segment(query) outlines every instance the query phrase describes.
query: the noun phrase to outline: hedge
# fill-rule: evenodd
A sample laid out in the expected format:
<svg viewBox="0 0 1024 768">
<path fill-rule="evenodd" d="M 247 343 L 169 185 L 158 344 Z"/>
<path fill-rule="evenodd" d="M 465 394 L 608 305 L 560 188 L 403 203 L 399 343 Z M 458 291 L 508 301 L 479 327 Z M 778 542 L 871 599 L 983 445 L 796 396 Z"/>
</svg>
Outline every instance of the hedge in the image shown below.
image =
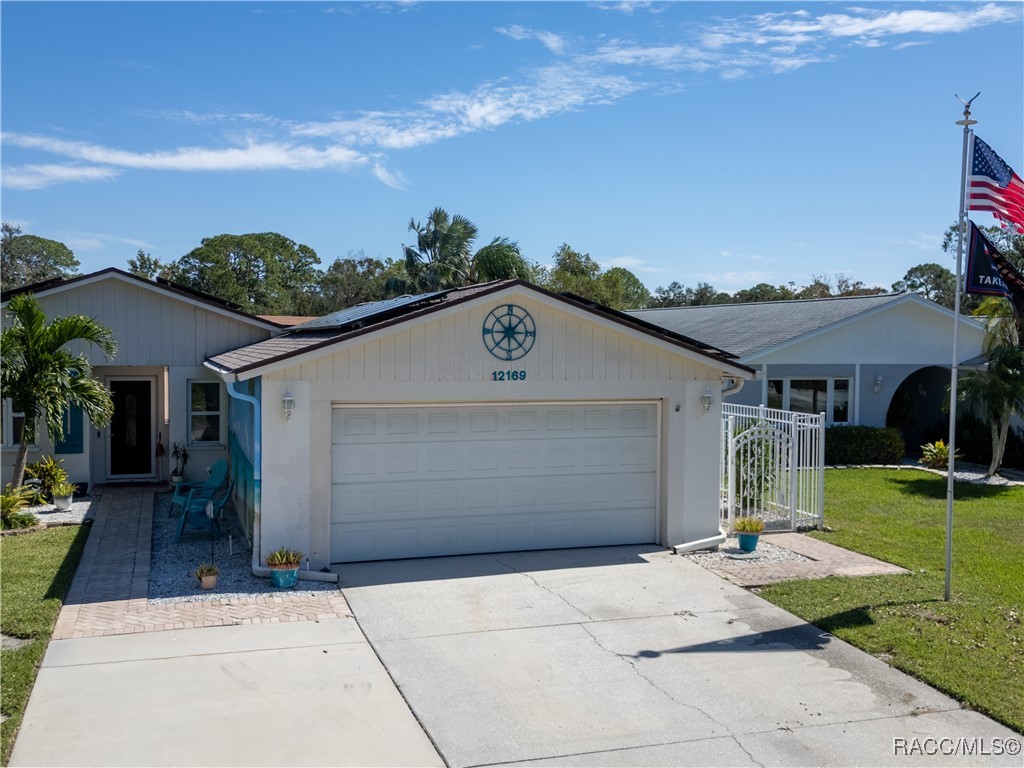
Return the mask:
<svg viewBox="0 0 1024 768">
<path fill-rule="evenodd" d="M 899 431 L 891 427 L 843 426 L 835 426 L 826 429 L 825 444 L 825 465 L 843 465 L 898 464 L 903 460 L 906 450 L 904 441 Z"/>
</svg>

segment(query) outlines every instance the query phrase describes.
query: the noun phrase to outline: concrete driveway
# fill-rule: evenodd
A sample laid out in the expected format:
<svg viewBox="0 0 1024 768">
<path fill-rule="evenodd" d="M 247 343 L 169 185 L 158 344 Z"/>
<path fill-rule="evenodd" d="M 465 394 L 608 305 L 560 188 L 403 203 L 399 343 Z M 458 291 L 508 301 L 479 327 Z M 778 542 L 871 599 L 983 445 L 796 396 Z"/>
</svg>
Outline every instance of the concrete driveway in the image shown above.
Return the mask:
<svg viewBox="0 0 1024 768">
<path fill-rule="evenodd" d="M 361 627 L 449 767 L 534 763 L 530 765 L 1020 765 L 1020 755 L 988 755 L 997 739 L 1015 739 L 1013 732 L 978 714 L 960 709 L 958 703 L 678 556 L 654 547 L 617 547 L 358 564 L 337 567 L 345 594 Z M 978 739 L 973 755 L 945 755 L 939 752 L 957 738 Z"/>
</svg>

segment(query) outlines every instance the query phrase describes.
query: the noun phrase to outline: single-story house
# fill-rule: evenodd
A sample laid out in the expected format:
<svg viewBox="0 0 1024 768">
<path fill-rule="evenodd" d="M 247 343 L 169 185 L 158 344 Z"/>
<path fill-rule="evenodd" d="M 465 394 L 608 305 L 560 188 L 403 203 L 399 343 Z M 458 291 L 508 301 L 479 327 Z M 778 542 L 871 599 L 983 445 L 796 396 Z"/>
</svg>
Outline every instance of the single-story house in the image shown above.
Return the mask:
<svg viewBox="0 0 1024 768">
<path fill-rule="evenodd" d="M 237 306 L 163 280 L 151 281 L 114 268 L 64 280 L 53 280 L 3 293 L 1 307 L 17 293 L 34 293 L 48 318 L 79 314 L 92 317 L 112 331 L 118 345 L 117 356 L 108 362 L 98 350 L 92 350 L 93 376 L 111 389 L 115 415 L 109 427 L 92 429 L 77 407 L 69 409 L 63 440 L 55 444 L 43 433 L 29 452 L 30 463 L 46 453 L 61 459 L 71 481 L 89 486 L 107 482 L 157 479 L 169 476 L 169 455 L 159 459 L 156 445 L 161 442 L 167 455 L 172 442 L 187 445 L 192 460 L 185 473 L 193 480 L 205 476 L 206 467 L 227 454 L 227 399 L 223 382 L 202 364 L 212 355 L 269 338 L 279 325 L 244 313 Z M 0 452 L 3 484 L 11 480 L 21 416 L 4 399 Z"/>
<path fill-rule="evenodd" d="M 499 282 L 356 306 L 295 327 L 273 338 L 209 357 L 205 365 L 227 384 L 235 408 L 231 428 L 242 460 L 240 476 L 251 466 L 252 483 L 245 500 L 257 553 L 284 546 L 303 550 L 313 571 L 338 562 L 534 549 L 650 542 L 670 546 L 718 536 L 720 394 L 723 380 L 735 388 L 753 373 L 726 353 L 682 335 L 571 296 L 556 295 L 521 281 Z"/>
<path fill-rule="evenodd" d="M 911 437 L 948 418 L 941 411 L 950 377 L 954 312 L 912 293 L 639 310 L 627 314 L 735 354 L 740 362 L 758 371 L 758 379 L 727 398 L 728 402 L 812 413 L 825 412 L 827 423 L 899 427 Z M 957 365 L 969 363 L 980 355 L 985 331 L 983 324 L 962 314 L 959 319 Z"/>
<path fill-rule="evenodd" d="M 184 442 L 195 455 L 189 474 L 196 479 L 217 459 L 229 455 L 240 519 L 252 541 L 254 559 L 283 545 L 307 553 L 306 569 L 318 570 L 338 562 L 530 549 L 637 543 L 684 544 L 719 536 L 719 437 L 722 391 L 738 389 L 755 372 L 732 355 L 695 339 L 572 296 L 556 295 L 521 281 L 506 281 L 369 303 L 294 325 L 251 316 L 208 296 L 113 270 L 30 287 L 49 316 L 86 313 L 112 329 L 120 347 L 115 361 L 93 360 L 95 376 L 112 387 L 116 414 L 109 428 L 72 427 L 81 442 L 70 450 L 41 441 L 30 457 L 55 450 L 77 482 L 152 481 L 168 471 L 156 459 L 156 443 Z M 3 469 L 9 478 L 15 446 L 3 450 Z"/>
</svg>

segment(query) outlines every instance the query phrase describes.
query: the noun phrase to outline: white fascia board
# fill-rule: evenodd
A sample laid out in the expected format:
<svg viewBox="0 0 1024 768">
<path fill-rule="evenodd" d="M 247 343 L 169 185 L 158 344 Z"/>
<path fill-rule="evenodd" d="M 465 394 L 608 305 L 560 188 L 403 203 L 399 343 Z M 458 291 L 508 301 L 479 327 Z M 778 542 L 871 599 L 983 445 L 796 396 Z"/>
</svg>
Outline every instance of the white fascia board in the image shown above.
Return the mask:
<svg viewBox="0 0 1024 768">
<path fill-rule="evenodd" d="M 890 302 L 877 306 L 835 322 L 754 352 L 741 358 L 743 363 L 752 364 L 787 348 L 841 328 L 877 314 L 885 312 L 906 303 L 915 303 L 937 314 L 943 315 L 950 321 L 953 317 L 953 311 L 921 297 L 915 293 L 908 293 Z M 964 324 L 984 331 L 984 325 L 965 315 L 960 315 L 960 320 Z"/>
</svg>

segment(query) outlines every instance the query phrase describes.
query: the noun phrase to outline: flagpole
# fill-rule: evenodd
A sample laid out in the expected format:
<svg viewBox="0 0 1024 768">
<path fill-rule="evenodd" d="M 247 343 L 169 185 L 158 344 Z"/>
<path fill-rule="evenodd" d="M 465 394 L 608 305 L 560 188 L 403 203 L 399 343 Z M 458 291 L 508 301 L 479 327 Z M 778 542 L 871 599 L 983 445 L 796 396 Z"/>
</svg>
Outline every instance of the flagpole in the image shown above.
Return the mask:
<svg viewBox="0 0 1024 768">
<path fill-rule="evenodd" d="M 962 271 L 961 266 L 965 237 L 967 173 L 970 140 L 972 133 L 970 126 L 978 122 L 970 119 L 970 107 L 980 92 L 967 101 L 960 99 L 964 106 L 963 119 L 955 123 L 963 126 L 962 170 L 961 179 L 958 230 L 957 262 L 956 266 L 952 363 L 951 368 L 949 436 L 948 447 L 949 451 L 948 462 L 946 522 L 944 601 L 949 602 L 951 598 L 952 538 L 955 467 L 958 366 L 958 332 L 960 320 Z"/>
</svg>

